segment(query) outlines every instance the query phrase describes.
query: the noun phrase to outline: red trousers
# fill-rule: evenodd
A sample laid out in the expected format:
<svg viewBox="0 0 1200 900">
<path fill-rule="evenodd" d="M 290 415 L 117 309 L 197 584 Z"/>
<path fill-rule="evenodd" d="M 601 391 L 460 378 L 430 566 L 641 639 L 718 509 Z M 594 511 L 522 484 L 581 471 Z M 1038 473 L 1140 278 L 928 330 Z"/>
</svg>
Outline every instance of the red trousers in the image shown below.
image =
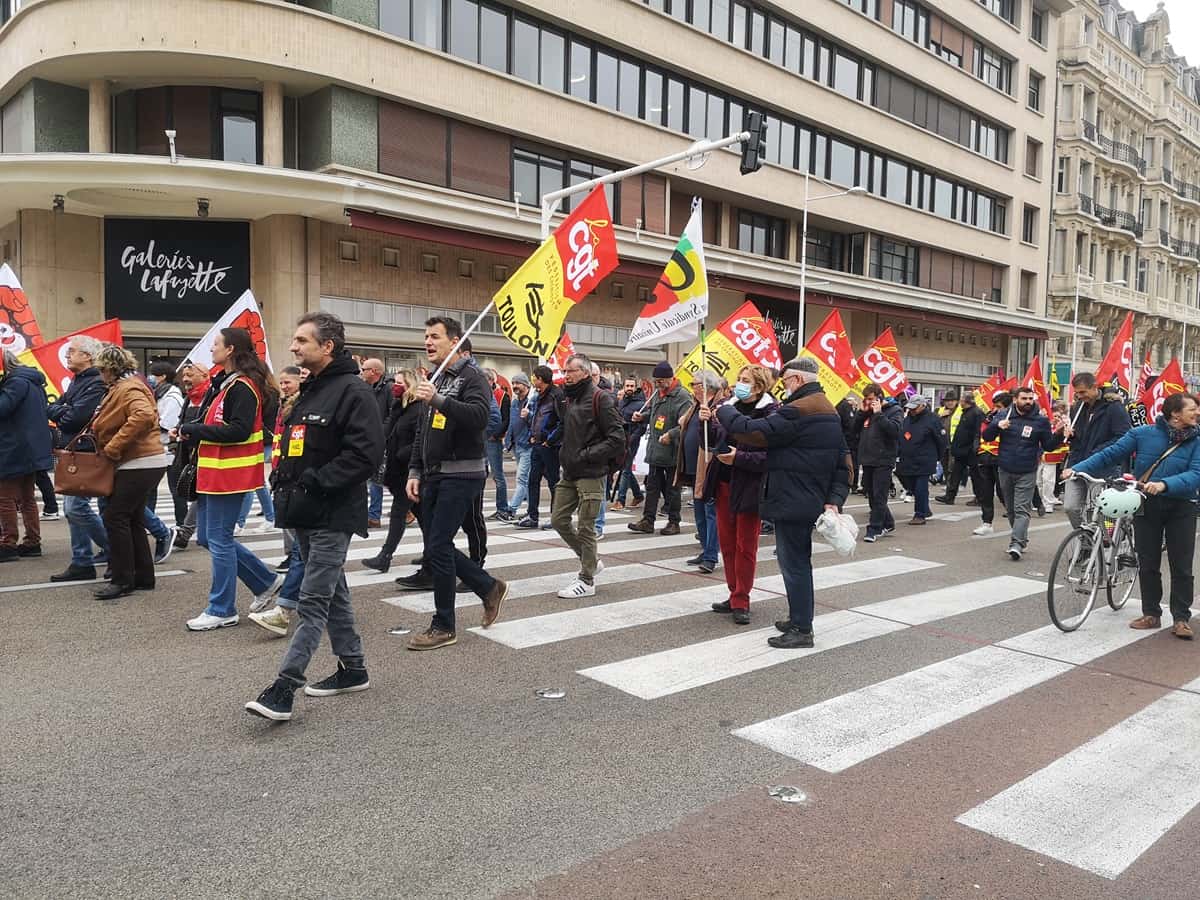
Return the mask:
<svg viewBox="0 0 1200 900">
<path fill-rule="evenodd" d="M 754 583 L 761 520 L 757 512 L 732 513 L 730 507 L 730 483 L 717 481 L 716 514 L 719 541 L 727 585 L 730 593 L 729 602 L 732 609 L 749 609 L 749 593 Z"/>
<path fill-rule="evenodd" d="M 25 528 L 25 537 L 20 546 L 29 548 L 40 546 L 40 526 L 39 515 L 34 493 L 35 485 L 35 475 L 31 473 L 27 475 L 0 480 L 0 547 L 11 549 L 18 547 L 18 519 L 22 520 Z"/>
</svg>

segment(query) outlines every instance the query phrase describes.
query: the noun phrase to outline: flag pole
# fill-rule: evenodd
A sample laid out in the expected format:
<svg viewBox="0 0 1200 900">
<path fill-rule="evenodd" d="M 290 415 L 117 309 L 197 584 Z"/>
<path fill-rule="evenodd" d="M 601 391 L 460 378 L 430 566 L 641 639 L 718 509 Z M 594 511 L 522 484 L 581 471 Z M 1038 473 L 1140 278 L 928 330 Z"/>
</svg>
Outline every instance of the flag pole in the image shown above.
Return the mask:
<svg viewBox="0 0 1200 900">
<path fill-rule="evenodd" d="M 707 361 L 705 353 L 704 345 L 705 325 L 701 322 L 700 329 L 700 345 L 702 366 L 701 371 L 705 371 Z M 708 431 L 707 422 L 702 422 L 703 443 L 706 460 L 709 450 Z M 702 373 L 701 377 L 702 391 L 702 403 L 707 408 L 707 385 L 706 380 Z"/>
</svg>

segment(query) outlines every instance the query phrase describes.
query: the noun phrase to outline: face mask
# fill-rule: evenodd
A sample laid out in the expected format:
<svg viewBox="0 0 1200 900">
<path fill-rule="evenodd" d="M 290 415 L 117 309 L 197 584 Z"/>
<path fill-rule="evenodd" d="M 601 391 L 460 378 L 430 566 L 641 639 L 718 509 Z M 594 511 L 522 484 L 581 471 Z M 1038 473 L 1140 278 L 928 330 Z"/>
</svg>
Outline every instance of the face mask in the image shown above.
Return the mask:
<svg viewBox="0 0 1200 900">
<path fill-rule="evenodd" d="M 392 394 L 395 399 L 400 399 L 404 394 L 406 389 L 406 385 L 402 383 L 395 383 L 392 387 Z"/>
<path fill-rule="evenodd" d="M 732 389 L 734 396 L 740 401 L 744 401 L 750 398 L 752 391 L 751 386 L 741 382 L 736 382 Z"/>
<path fill-rule="evenodd" d="M 153 387 L 158 384 L 158 377 L 150 374 L 147 378 L 149 385 Z"/>
</svg>

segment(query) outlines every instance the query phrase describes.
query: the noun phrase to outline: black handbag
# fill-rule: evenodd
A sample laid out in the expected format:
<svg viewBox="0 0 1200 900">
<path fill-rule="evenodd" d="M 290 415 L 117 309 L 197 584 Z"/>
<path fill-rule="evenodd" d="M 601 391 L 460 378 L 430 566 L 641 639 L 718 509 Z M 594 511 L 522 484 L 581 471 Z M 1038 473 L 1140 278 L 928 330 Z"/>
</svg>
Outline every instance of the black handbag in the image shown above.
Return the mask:
<svg viewBox="0 0 1200 900">
<path fill-rule="evenodd" d="M 198 498 L 196 487 L 197 481 L 197 469 L 198 447 L 192 446 L 187 452 L 187 457 L 180 469 L 176 487 L 176 493 L 190 502 Z"/>
</svg>

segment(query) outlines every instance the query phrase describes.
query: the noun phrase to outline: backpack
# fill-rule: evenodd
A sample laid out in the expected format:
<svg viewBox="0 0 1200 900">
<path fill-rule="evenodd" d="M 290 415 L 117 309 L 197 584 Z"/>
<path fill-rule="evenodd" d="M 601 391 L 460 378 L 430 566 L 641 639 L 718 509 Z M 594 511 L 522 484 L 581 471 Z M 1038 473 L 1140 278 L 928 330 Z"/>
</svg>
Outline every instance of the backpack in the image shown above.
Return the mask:
<svg viewBox="0 0 1200 900">
<path fill-rule="evenodd" d="M 606 475 L 612 475 L 623 470 L 626 462 L 628 451 L 628 440 L 622 442 L 621 447 L 617 454 L 606 462 Z M 601 392 L 597 390 L 593 392 L 592 404 L 593 410 L 593 422 L 598 422 L 599 416 L 599 401 Z"/>
</svg>

